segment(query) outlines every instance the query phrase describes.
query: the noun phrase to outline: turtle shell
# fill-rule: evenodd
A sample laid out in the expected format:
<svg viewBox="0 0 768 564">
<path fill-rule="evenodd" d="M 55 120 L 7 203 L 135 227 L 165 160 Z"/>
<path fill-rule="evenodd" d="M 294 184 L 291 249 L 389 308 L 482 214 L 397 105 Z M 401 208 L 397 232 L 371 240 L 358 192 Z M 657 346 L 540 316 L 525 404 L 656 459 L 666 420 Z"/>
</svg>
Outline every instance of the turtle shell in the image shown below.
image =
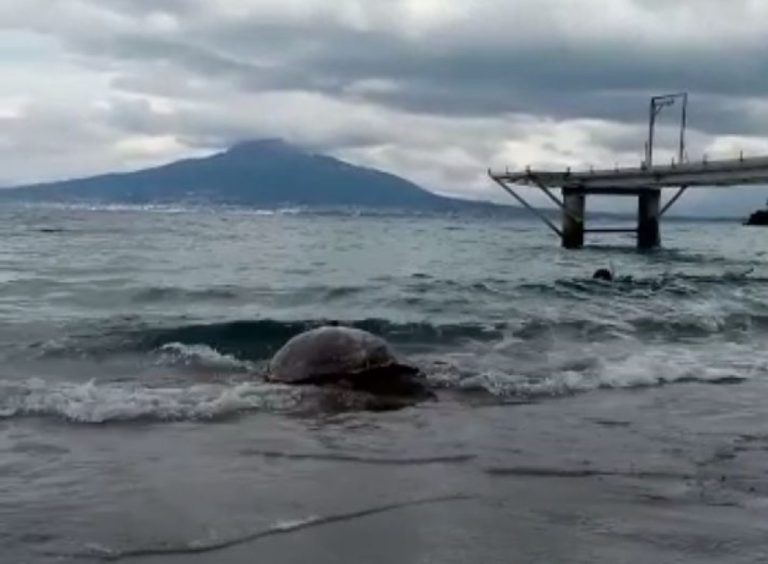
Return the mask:
<svg viewBox="0 0 768 564">
<path fill-rule="evenodd" d="M 321 383 L 369 372 L 401 371 L 411 373 L 418 372 L 415 368 L 399 363 L 386 341 L 368 332 L 353 328 L 337 326 L 324 326 L 299 334 L 288 341 L 274 356 L 269 365 L 268 380 L 292 384 L 309 383 Z"/>
</svg>

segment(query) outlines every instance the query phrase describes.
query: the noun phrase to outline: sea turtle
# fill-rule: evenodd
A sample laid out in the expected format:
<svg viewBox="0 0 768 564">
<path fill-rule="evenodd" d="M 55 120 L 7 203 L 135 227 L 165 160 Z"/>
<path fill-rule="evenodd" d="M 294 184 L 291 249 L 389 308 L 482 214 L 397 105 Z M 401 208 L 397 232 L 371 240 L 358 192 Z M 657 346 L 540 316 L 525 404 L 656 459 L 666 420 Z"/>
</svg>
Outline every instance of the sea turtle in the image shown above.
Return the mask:
<svg viewBox="0 0 768 564">
<path fill-rule="evenodd" d="M 326 386 L 362 392 L 378 398 L 426 399 L 433 396 L 426 385 L 425 378 L 416 367 L 398 361 L 391 349 L 385 340 L 366 331 L 342 326 L 323 326 L 300 334 L 289 340 L 274 356 L 270 362 L 266 378 L 270 381 L 289 384 Z"/>
</svg>

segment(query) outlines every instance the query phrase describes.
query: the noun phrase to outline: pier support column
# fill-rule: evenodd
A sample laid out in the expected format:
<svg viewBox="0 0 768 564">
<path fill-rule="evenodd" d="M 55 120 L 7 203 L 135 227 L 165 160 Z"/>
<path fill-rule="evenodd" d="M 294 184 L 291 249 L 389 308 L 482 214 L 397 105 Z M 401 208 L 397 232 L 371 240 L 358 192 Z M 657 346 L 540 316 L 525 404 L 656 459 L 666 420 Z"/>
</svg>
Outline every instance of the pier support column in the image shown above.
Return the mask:
<svg viewBox="0 0 768 564">
<path fill-rule="evenodd" d="M 659 246 L 661 241 L 660 237 L 659 217 L 661 193 L 660 190 L 649 190 L 639 195 L 638 202 L 638 222 L 637 243 L 638 249 L 645 250 L 655 248 Z"/>
<path fill-rule="evenodd" d="M 582 193 L 574 193 L 563 189 L 563 202 L 564 208 L 562 222 L 562 247 L 569 249 L 578 249 L 583 247 L 584 241 L 584 225 L 585 203 L 586 196 Z"/>
</svg>

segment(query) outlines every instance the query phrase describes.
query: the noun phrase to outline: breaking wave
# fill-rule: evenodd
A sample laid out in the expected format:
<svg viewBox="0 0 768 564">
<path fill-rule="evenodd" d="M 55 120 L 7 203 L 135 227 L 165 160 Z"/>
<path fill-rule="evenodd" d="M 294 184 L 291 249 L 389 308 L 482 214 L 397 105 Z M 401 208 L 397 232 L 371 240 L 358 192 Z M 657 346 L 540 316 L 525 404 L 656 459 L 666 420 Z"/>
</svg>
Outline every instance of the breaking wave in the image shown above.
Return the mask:
<svg viewBox="0 0 768 564">
<path fill-rule="evenodd" d="M 215 350 L 220 354 L 248 360 L 263 360 L 270 357 L 290 338 L 304 331 L 323 325 L 337 323 L 332 320 L 308 320 L 284 321 L 266 319 L 262 320 L 242 320 L 219 323 L 186 325 L 164 328 L 152 328 L 121 333 L 116 340 L 120 347 L 151 351 L 161 349 L 173 343 L 187 345 L 202 345 Z M 468 340 L 489 341 L 503 338 L 504 324 L 459 323 L 451 324 L 432 324 L 424 322 L 398 323 L 381 319 L 365 319 L 342 324 L 365 330 L 381 336 L 396 345 L 455 345 Z M 108 341 L 101 346 L 111 346 Z"/>
<path fill-rule="evenodd" d="M 597 306 L 586 315 L 584 311 L 574 317 L 568 309 L 543 309 L 534 316 L 510 316 L 508 321 L 439 323 L 419 322 L 398 322 L 376 318 L 344 321 L 340 324 L 365 330 L 381 336 L 405 354 L 470 350 L 474 353 L 483 348 L 504 347 L 506 342 L 530 343 L 533 348 L 543 346 L 540 342 L 560 341 L 589 343 L 631 339 L 640 343 L 689 343 L 717 339 L 736 342 L 768 333 L 768 314 L 740 307 L 729 311 L 727 304 L 714 303 L 697 308 L 669 306 L 667 310 L 661 309 L 656 313 L 615 304 L 610 311 Z M 93 326 L 87 331 L 63 336 L 29 346 L 36 357 L 99 357 L 125 353 L 157 356 L 160 364 L 191 366 L 228 370 L 250 370 L 270 358 L 287 340 L 304 331 L 323 325 L 336 324 L 336 320 L 322 319 L 287 320 L 258 319 L 168 326 L 148 326 L 137 328 L 128 321 L 123 325 Z"/>
<path fill-rule="evenodd" d="M 579 368 L 559 369 L 551 367 L 546 374 L 530 374 L 489 370 L 474 374 L 466 374 L 452 365 L 444 365 L 430 374 L 430 381 L 437 387 L 467 392 L 484 392 L 502 400 L 536 399 L 551 397 L 559 397 L 605 389 L 630 389 L 654 387 L 675 384 L 735 385 L 746 381 L 768 370 L 768 355 L 754 352 L 751 358 L 743 358 L 741 353 L 736 352 L 732 355 L 711 355 L 705 352 L 695 353 L 681 349 L 671 349 L 663 351 L 640 351 L 622 358 L 610 359 L 598 358 L 590 362 L 584 361 Z"/>
<path fill-rule="evenodd" d="M 53 417 L 76 423 L 97 423 L 141 421 L 214 420 L 251 412 L 286 412 L 361 409 L 366 405 L 364 396 L 310 387 L 295 387 L 265 383 L 255 377 L 251 380 L 155 386 L 117 382 L 66 382 L 37 379 L 15 380 L 0 380 L 0 419 L 19 417 Z M 425 358 L 420 359 L 429 383 L 439 393 L 459 392 L 458 401 L 466 394 L 482 393 L 500 402 L 523 401 L 565 396 L 605 389 L 630 389 L 682 384 L 734 385 L 751 379 L 768 371 L 768 353 L 748 348 L 690 350 L 684 347 L 660 349 L 647 347 L 624 356 L 582 358 L 577 362 L 558 364 L 551 359 L 538 367 L 518 363 L 519 370 L 465 368 L 455 363 L 441 361 L 430 364 Z M 175 343 L 165 347 L 165 353 L 227 369 L 241 370 L 249 364 L 205 347 L 188 346 Z M 491 364 L 500 365 L 496 358 Z"/>
<path fill-rule="evenodd" d="M 199 384 L 186 387 L 151 387 L 110 383 L 97 383 L 51 382 L 38 379 L 30 379 L 22 381 L 0 380 L 0 419 L 19 417 L 54 417 L 77 423 L 98 423 L 140 421 L 215 420 L 251 411 L 284 411 L 293 409 L 301 404 L 303 390 L 258 382 L 245 382 L 230 384 Z"/>
<path fill-rule="evenodd" d="M 737 375 L 731 372 L 697 375 L 690 373 L 673 374 L 667 376 L 651 373 L 640 373 L 620 375 L 611 375 L 604 378 L 596 377 L 576 372 L 564 372 L 540 379 L 528 378 L 517 378 L 497 373 L 486 373 L 466 378 L 454 383 L 447 383 L 444 379 L 441 385 L 465 391 L 483 391 L 501 399 L 535 399 L 549 397 L 562 397 L 602 389 L 629 389 L 653 387 L 678 383 L 696 383 L 718 385 L 739 384 L 751 378 Z"/>
<path fill-rule="evenodd" d="M 159 348 L 159 357 L 158 361 L 160 364 L 194 366 L 196 367 L 235 371 L 249 371 L 255 368 L 254 363 L 241 360 L 231 355 L 223 354 L 206 345 L 189 345 L 177 342 L 166 344 Z"/>
</svg>

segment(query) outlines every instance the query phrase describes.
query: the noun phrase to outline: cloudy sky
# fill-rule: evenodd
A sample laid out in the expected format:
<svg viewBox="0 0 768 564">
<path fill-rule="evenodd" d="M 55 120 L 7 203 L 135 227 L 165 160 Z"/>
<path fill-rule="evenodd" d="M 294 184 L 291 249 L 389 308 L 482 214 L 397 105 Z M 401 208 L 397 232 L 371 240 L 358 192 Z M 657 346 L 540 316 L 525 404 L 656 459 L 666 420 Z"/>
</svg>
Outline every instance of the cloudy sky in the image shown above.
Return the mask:
<svg viewBox="0 0 768 564">
<path fill-rule="evenodd" d="M 132 169 L 192 155 L 204 155 L 249 138 L 278 137 L 355 162 L 395 172 L 437 191 L 476 198 L 500 197 L 485 175 L 487 167 L 635 165 L 641 161 L 650 95 L 687 90 L 691 94 L 689 158 L 768 154 L 768 3 L 764 0 L 27 0 L 0 2 L 0 185 Z M 734 190 L 713 190 L 686 197 L 686 211 L 746 211 L 764 201 L 768 191 L 757 187 Z M 661 115 L 658 160 L 672 158 L 678 116 L 671 107 Z"/>
</svg>

